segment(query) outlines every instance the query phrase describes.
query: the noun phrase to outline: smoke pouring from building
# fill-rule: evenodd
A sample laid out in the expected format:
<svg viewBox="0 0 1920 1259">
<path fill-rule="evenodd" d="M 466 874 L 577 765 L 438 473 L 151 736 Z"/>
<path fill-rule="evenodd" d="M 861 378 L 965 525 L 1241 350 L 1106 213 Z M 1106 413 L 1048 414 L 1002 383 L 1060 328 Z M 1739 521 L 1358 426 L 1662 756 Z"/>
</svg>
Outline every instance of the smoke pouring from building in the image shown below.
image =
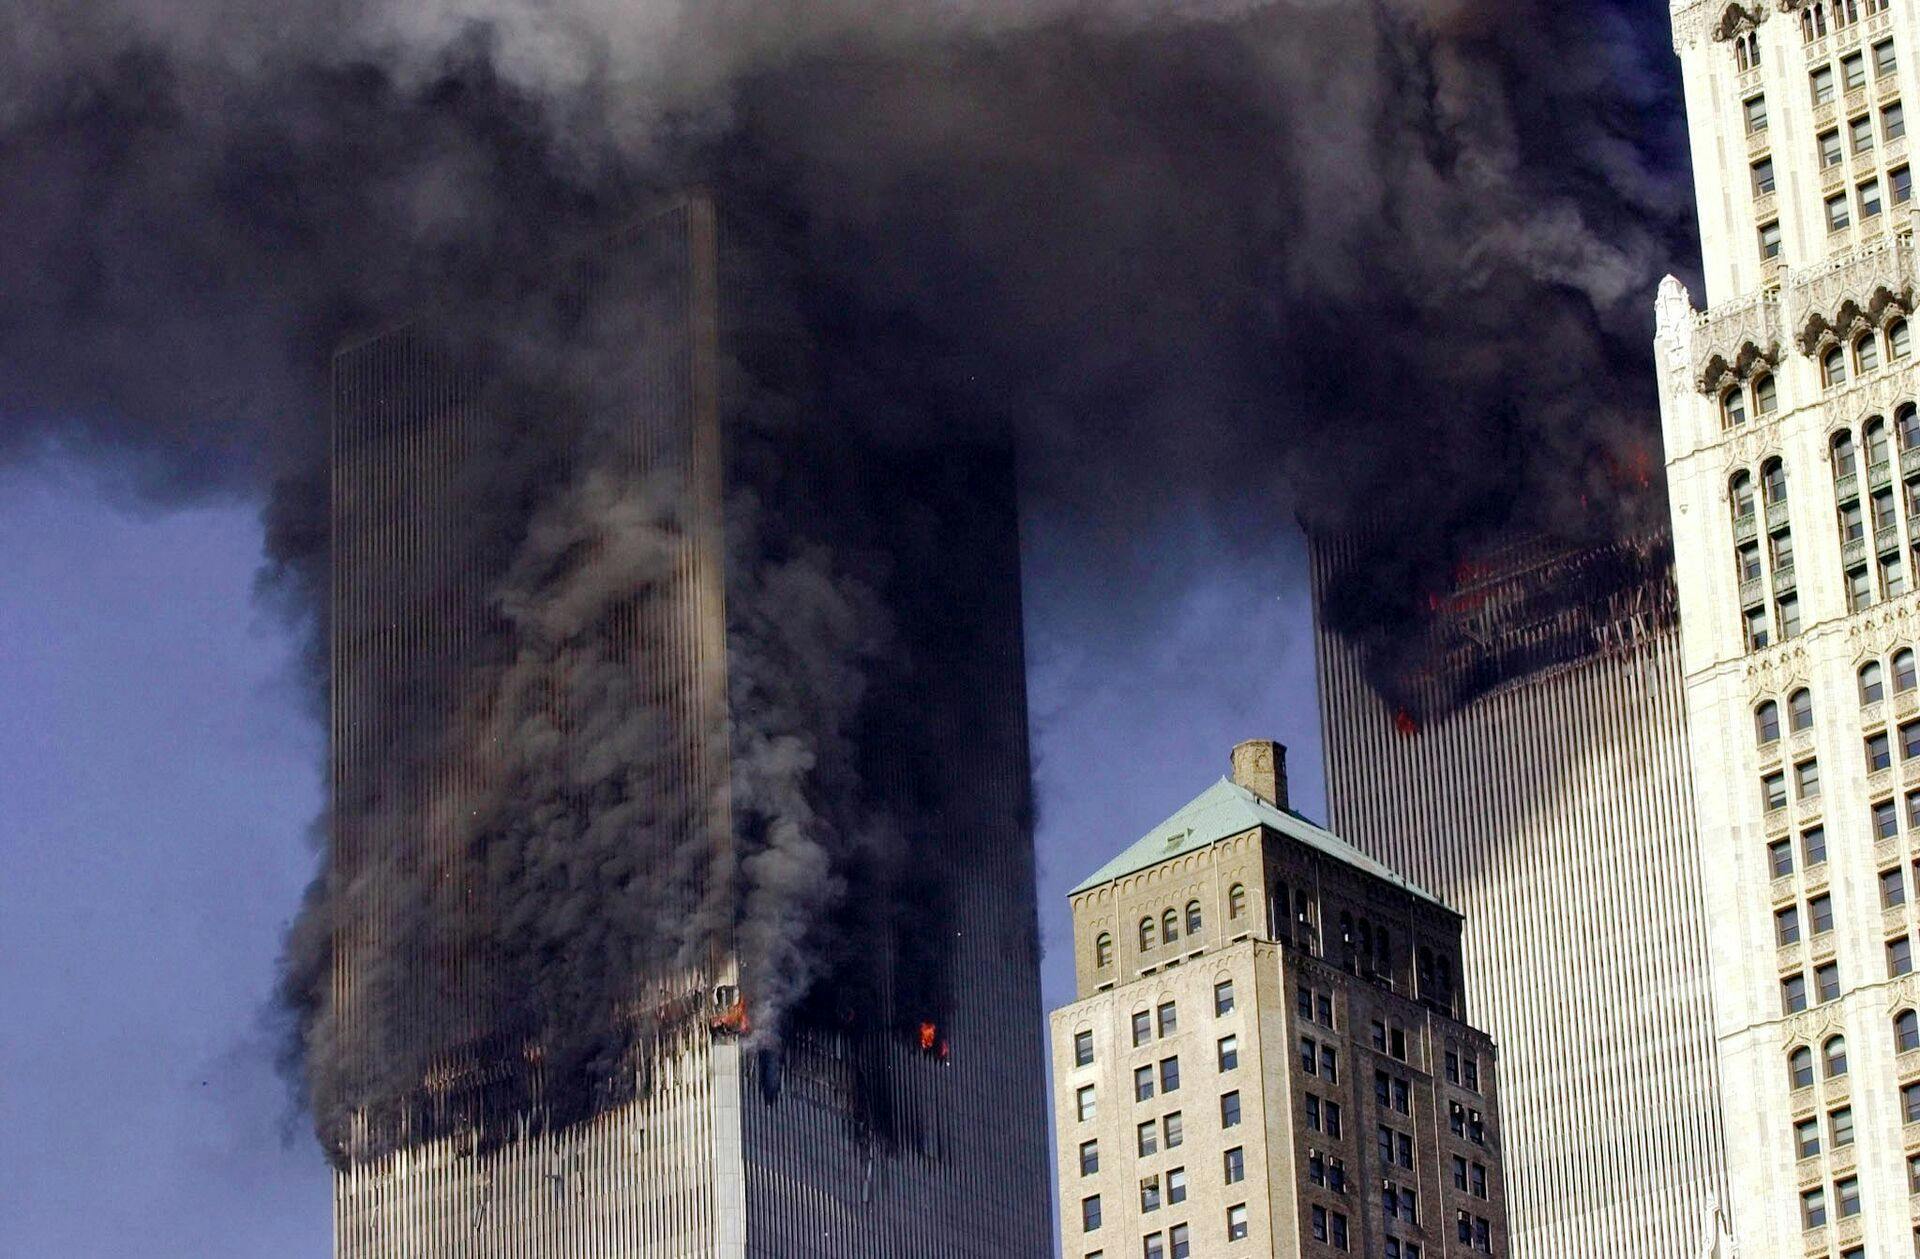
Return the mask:
<svg viewBox="0 0 1920 1259">
<path fill-rule="evenodd" d="M 1517 530 L 1618 537 L 1657 517 L 1655 403 L 1644 358 L 1651 285 L 1672 259 L 1691 257 L 1691 216 L 1663 22 L 1564 0 L 1293 0 L 1283 3 L 725 3 L 313 0 L 282 6 L 25 0 L 0 51 L 0 459 L 57 451 L 106 465 L 160 504 L 211 494 L 260 495 L 270 535 L 263 587 L 321 644 L 325 637 L 327 360 L 341 339 L 432 303 L 485 303 L 545 275 L 555 258 L 690 183 L 712 188 L 740 249 L 758 340 L 806 364 L 807 390 L 751 359 L 728 363 L 746 428 L 909 450 L 1014 428 L 1025 511 L 1076 539 L 1075 597 L 1111 605 L 1142 537 L 1206 521 L 1246 564 L 1295 513 L 1316 528 L 1364 537 L 1340 613 L 1353 633 L 1391 639 L 1464 553 Z M 877 612 L 852 529 L 808 522 L 805 483 L 768 502 L 731 504 L 730 615 L 750 628 L 732 665 L 753 718 L 729 734 L 748 845 L 734 868 L 614 904 L 630 881 L 561 878 L 581 852 L 615 852 L 631 830 L 680 824 L 644 815 L 650 708 L 599 650 L 613 606 L 653 583 L 680 521 L 674 497 L 608 477 L 590 432 L 509 400 L 471 484 L 471 538 L 515 650 L 457 675 L 474 718 L 421 733 L 392 716 L 399 761 L 445 755 L 447 737 L 511 749 L 484 829 L 509 915 L 472 925 L 530 1019 L 604 1004 L 633 955 L 695 949 L 718 920 L 742 942 L 772 1027 L 847 950 L 852 886 L 900 860 L 911 820 L 867 808 L 854 732 L 923 647 Z M 354 888 L 320 883 L 290 945 L 290 985 L 316 1095 L 364 1091 L 328 1030 L 325 938 L 353 917 Z M 591 783 L 553 783 L 540 702 L 570 686 L 604 756 Z M 581 340 L 541 323 L 488 330 L 488 352 L 525 362 L 527 379 L 580 375 Z M 417 922 L 454 921 L 423 899 Z"/>
</svg>

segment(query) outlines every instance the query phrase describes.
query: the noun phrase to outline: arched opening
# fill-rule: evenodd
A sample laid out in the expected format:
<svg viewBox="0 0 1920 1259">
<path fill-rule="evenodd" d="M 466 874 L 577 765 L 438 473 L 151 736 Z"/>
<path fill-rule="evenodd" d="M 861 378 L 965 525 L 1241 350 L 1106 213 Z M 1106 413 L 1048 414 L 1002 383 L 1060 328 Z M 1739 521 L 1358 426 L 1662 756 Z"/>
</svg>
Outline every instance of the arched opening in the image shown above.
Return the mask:
<svg viewBox="0 0 1920 1259">
<path fill-rule="evenodd" d="M 1915 689 L 1916 681 L 1916 663 L 1915 654 L 1912 649 L 1902 648 L 1893 655 L 1891 663 L 1892 667 L 1894 690 L 1896 694 L 1903 694 Z"/>
<path fill-rule="evenodd" d="M 1742 471 L 1737 473 L 1731 478 L 1729 486 L 1729 499 L 1732 516 L 1736 522 L 1753 518 L 1755 505 L 1752 477 L 1748 472 Z"/>
<path fill-rule="evenodd" d="M 1882 666 L 1878 661 L 1869 661 L 1858 670 L 1858 677 L 1860 702 L 1863 706 L 1878 703 L 1884 698 L 1884 678 Z"/>
<path fill-rule="evenodd" d="M 1835 1035 L 1824 1042 L 1822 1049 L 1824 1076 L 1830 1079 L 1846 1075 L 1848 1071 L 1848 1064 L 1845 1039 L 1842 1035 Z"/>
<path fill-rule="evenodd" d="M 1854 342 L 1856 369 L 1860 374 L 1876 370 L 1879 365 L 1879 350 L 1877 338 L 1872 332 L 1864 332 Z"/>
<path fill-rule="evenodd" d="M 1188 936 L 1193 937 L 1200 933 L 1202 925 L 1202 912 L 1199 900 L 1190 900 L 1185 909 L 1185 929 Z"/>
<path fill-rule="evenodd" d="M 1823 353 L 1821 360 L 1823 384 L 1830 387 L 1846 382 L 1847 377 L 1846 356 L 1842 348 L 1836 345 L 1831 347 Z"/>
<path fill-rule="evenodd" d="M 1813 721 L 1813 712 L 1810 691 L 1804 687 L 1791 693 L 1788 698 L 1789 731 L 1796 733 L 1811 729 Z"/>
<path fill-rule="evenodd" d="M 1110 933 L 1102 932 L 1096 937 L 1094 963 L 1097 969 L 1103 969 L 1111 965 L 1113 960 L 1113 941 Z"/>
<path fill-rule="evenodd" d="M 1759 744 L 1764 746 L 1778 741 L 1780 734 L 1779 705 L 1774 701 L 1766 700 L 1755 708 L 1756 737 Z"/>
<path fill-rule="evenodd" d="M 1814 1081 L 1813 1060 L 1812 1050 L 1804 1045 L 1793 1049 L 1788 1056 L 1790 1087 L 1795 1090 L 1811 1087 Z"/>
<path fill-rule="evenodd" d="M 1179 939 L 1179 917 L 1175 909 L 1169 908 L 1164 912 L 1162 919 L 1162 943 L 1173 943 Z"/>
<path fill-rule="evenodd" d="M 1139 947 L 1143 952 L 1150 950 L 1156 946 L 1156 936 L 1155 921 L 1152 916 L 1147 916 L 1140 921 L 1139 928 Z"/>
<path fill-rule="evenodd" d="M 1897 1012 L 1893 1019 L 1893 1027 L 1897 1054 L 1920 1050 L 1920 1018 L 1911 1008 Z"/>
</svg>

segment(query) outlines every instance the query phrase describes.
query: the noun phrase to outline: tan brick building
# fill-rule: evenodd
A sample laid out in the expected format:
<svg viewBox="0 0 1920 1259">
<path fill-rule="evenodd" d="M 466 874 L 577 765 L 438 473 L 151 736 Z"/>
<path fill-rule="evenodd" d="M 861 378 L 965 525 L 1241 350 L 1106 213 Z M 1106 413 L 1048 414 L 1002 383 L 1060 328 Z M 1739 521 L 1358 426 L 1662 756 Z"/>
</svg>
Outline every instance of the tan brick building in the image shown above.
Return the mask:
<svg viewBox="0 0 1920 1259">
<path fill-rule="evenodd" d="M 1355 1254 L 1408 1259 L 1507 1253 L 1494 1044 L 1465 1022 L 1460 975 L 1461 916 L 1286 806 L 1284 747 L 1259 739 L 1233 749 L 1233 778 L 1220 780 L 1072 891 L 1078 1000 L 1050 1016 L 1063 1250 L 1068 1259 L 1158 1259 Z"/>
</svg>

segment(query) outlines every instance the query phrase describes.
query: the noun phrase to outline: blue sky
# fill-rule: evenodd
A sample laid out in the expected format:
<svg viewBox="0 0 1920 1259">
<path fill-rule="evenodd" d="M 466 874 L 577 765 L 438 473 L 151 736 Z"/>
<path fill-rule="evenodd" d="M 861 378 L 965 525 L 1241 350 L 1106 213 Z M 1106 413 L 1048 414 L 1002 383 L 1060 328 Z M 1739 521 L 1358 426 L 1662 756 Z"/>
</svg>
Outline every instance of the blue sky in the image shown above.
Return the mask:
<svg viewBox="0 0 1920 1259">
<path fill-rule="evenodd" d="M 325 1168 L 275 1074 L 266 1016 L 280 936 L 313 865 L 306 829 L 320 802 L 322 736 L 299 703 L 288 635 L 251 597 L 261 540 L 254 504 L 234 501 L 155 513 L 72 468 L 46 463 L 0 471 L 0 705 L 0 1010 L 0 1255 L 319 1259 L 330 1252 Z M 1048 1006 L 1072 997 L 1064 890 L 1221 774 L 1232 741 L 1270 734 L 1292 745 L 1296 798 L 1310 814 L 1322 813 L 1308 620 L 1298 539 L 1278 538 L 1260 565 L 1221 568 L 1216 538 L 1177 534 L 1144 559 L 1133 594 L 1150 609 L 1118 630 L 1103 612 L 1049 599 L 1046 529 L 1030 527 L 1029 645 L 1040 824 L 1040 894 Z"/>
</svg>

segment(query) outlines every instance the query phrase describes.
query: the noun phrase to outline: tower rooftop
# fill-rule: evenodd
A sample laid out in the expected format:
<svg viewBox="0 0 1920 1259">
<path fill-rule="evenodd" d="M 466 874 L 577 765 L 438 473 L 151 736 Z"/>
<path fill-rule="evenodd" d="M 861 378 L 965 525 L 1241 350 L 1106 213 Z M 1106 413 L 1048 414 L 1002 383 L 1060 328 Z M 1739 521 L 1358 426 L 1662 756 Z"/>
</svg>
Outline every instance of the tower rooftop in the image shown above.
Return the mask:
<svg viewBox="0 0 1920 1259">
<path fill-rule="evenodd" d="M 1245 787 L 1223 777 L 1073 888 L 1070 896 L 1260 826 L 1299 841 L 1362 872 L 1392 884 L 1429 903 L 1454 912 L 1440 900 L 1344 840 L 1289 809 L 1270 804 Z"/>
</svg>

